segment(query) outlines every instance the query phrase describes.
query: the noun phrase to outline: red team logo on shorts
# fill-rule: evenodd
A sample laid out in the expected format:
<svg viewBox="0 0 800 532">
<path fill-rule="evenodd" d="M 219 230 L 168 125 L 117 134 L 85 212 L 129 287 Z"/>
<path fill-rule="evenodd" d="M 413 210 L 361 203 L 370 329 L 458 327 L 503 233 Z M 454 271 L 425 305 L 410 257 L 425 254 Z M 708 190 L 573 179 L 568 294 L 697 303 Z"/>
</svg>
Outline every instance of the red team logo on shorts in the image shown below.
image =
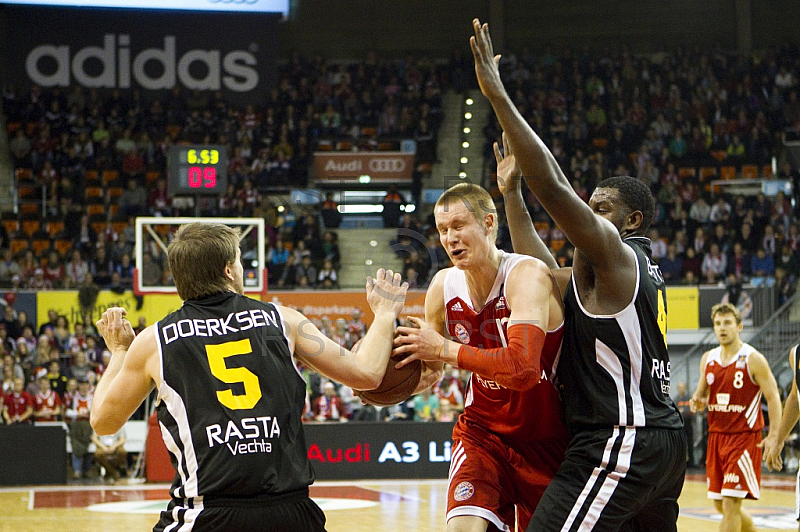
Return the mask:
<svg viewBox="0 0 800 532">
<path fill-rule="evenodd" d="M 457 501 L 463 501 L 469 499 L 474 493 L 474 487 L 470 482 L 464 481 L 457 485 L 454 491 L 454 499 Z"/>
</svg>

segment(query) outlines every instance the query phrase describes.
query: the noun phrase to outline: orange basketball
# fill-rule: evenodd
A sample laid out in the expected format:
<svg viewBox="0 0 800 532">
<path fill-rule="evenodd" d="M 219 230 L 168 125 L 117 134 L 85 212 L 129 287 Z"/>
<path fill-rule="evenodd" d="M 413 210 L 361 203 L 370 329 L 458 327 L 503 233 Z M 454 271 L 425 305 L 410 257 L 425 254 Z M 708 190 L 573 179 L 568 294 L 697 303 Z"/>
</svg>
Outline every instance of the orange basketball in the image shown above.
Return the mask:
<svg viewBox="0 0 800 532">
<path fill-rule="evenodd" d="M 422 364 L 420 360 L 416 360 L 400 369 L 395 369 L 395 364 L 404 359 L 403 355 L 396 357 L 390 357 L 383 380 L 379 386 L 373 390 L 361 392 L 360 397 L 363 402 L 378 406 L 390 406 L 398 404 L 409 398 L 413 393 L 420 381 Z"/>
</svg>

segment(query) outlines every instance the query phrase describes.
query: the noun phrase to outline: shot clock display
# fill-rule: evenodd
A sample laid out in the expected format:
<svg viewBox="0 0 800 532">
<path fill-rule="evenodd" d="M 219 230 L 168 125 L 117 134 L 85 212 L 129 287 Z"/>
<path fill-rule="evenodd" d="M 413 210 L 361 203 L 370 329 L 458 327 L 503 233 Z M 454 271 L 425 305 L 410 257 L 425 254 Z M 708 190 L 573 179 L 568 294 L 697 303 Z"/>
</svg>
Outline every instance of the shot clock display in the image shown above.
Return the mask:
<svg viewBox="0 0 800 532">
<path fill-rule="evenodd" d="M 170 195 L 216 195 L 225 193 L 227 186 L 227 178 L 228 156 L 226 147 L 219 145 L 179 145 L 170 147 L 168 155 L 169 181 L 169 187 L 168 191 Z"/>
</svg>

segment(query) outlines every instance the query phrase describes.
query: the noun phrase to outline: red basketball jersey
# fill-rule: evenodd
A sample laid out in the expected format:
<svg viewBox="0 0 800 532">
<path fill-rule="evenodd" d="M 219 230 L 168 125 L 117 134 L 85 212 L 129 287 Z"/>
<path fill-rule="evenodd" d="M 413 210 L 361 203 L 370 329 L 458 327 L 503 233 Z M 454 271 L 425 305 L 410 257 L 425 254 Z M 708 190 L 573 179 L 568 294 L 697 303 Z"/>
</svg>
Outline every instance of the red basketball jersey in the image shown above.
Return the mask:
<svg viewBox="0 0 800 532">
<path fill-rule="evenodd" d="M 761 388 L 753 381 L 749 367 L 749 357 L 756 350 L 745 342 L 738 353 L 725 365 L 721 362 L 721 346 L 709 351 L 704 372 L 709 388 L 708 417 L 709 432 L 739 433 L 760 431 L 765 426 L 761 407 Z"/>
<path fill-rule="evenodd" d="M 527 391 L 513 391 L 475 373 L 471 375 L 465 401 L 465 409 L 454 430 L 454 439 L 471 424 L 476 424 L 496 434 L 516 440 L 537 441 L 567 438 L 568 433 L 563 416 L 563 410 L 559 395 L 551 380 L 555 375 L 563 332 L 563 323 L 557 330 L 547 332 L 541 356 L 542 377 L 540 383 Z M 449 269 L 445 277 L 444 296 L 446 311 L 446 328 L 452 338 L 460 343 L 484 349 L 507 347 L 507 324 L 511 311 L 505 293 L 505 285 L 509 274 L 515 266 L 524 260 L 533 260 L 527 256 L 503 253 L 495 282 L 484 306 L 480 310 L 473 309 L 466 282 L 465 272 L 454 268 Z"/>
<path fill-rule="evenodd" d="M 61 405 L 61 400 L 57 393 L 49 389 L 44 393 L 38 392 L 34 397 L 34 415 L 37 421 L 48 421 L 46 422 L 56 421 L 56 417 L 53 415 L 38 415 L 43 409 L 54 410 L 56 407 Z"/>
<path fill-rule="evenodd" d="M 28 407 L 33 407 L 33 401 L 29 393 L 25 391 L 19 392 L 21 393 L 12 392 L 6 395 L 3 400 L 6 408 L 10 417 L 20 416 L 25 413 Z"/>
</svg>

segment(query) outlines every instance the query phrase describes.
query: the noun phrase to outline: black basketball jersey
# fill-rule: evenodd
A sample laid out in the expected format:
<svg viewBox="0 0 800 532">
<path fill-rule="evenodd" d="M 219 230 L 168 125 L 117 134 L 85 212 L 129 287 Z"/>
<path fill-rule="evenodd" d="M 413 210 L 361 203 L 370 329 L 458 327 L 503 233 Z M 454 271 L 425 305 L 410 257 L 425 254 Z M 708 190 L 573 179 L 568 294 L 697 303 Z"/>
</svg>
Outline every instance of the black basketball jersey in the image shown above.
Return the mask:
<svg viewBox="0 0 800 532">
<path fill-rule="evenodd" d="M 592 315 L 584 309 L 579 299 L 573 276 L 565 295 L 566 329 L 557 373 L 562 393 L 567 421 L 572 431 L 589 430 L 616 426 L 674 428 L 682 427 L 682 419 L 670 396 L 670 365 L 666 342 L 666 297 L 663 277 L 657 265 L 652 262 L 649 239 L 641 237 L 631 237 L 624 241 L 635 253 L 637 268 L 637 281 L 632 302 L 624 309 L 612 315 Z"/>
<path fill-rule="evenodd" d="M 275 306 L 229 292 L 225 292 L 201 299 L 186 301 L 181 308 L 155 324 L 162 365 L 162 382 L 158 394 L 157 413 L 162 435 L 177 473 L 170 492 L 177 499 L 224 497 L 228 498 L 281 494 L 307 488 L 313 481 L 301 420 L 305 397 L 305 384 L 294 364 L 281 313 Z"/>
</svg>

